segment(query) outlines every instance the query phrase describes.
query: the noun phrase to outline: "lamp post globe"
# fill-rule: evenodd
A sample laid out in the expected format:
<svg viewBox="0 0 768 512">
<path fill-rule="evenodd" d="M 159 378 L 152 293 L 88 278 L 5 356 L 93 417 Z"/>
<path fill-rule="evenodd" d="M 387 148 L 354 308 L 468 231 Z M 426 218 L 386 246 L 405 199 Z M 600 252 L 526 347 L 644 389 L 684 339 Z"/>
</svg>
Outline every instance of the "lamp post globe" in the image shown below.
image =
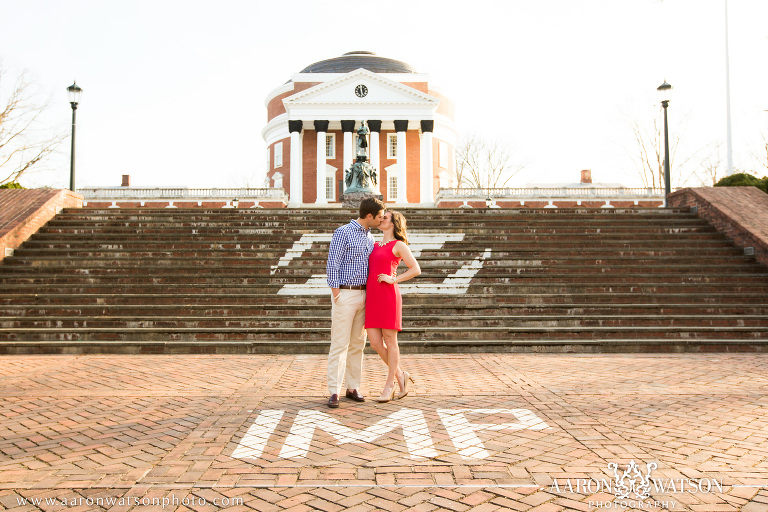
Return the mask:
<svg viewBox="0 0 768 512">
<path fill-rule="evenodd" d="M 75 82 L 67 88 L 69 100 L 72 110 L 72 122 L 71 145 L 70 179 L 70 190 L 75 193 L 75 140 L 76 118 L 76 110 L 82 94 L 82 89 Z"/>
<path fill-rule="evenodd" d="M 661 98 L 661 102 L 664 112 L 664 137 L 665 149 L 664 168 L 665 190 L 665 197 L 664 206 L 669 207 L 669 196 L 671 192 L 671 188 L 669 147 L 667 110 L 672 86 L 665 81 L 657 89 Z"/>
<path fill-rule="evenodd" d="M 662 103 L 666 101 L 668 103 L 670 99 L 672 87 L 670 84 L 665 81 L 657 88 L 660 100 L 662 101 Z"/>
</svg>

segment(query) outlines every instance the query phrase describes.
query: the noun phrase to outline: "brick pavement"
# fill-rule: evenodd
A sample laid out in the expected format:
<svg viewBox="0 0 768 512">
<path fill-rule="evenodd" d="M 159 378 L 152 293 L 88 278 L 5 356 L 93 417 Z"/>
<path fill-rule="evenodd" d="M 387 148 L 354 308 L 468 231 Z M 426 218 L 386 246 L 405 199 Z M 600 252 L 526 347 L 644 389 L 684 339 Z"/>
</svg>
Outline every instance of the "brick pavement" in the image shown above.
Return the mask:
<svg viewBox="0 0 768 512">
<path fill-rule="evenodd" d="M 324 356 L 193 355 L 143 356 L 8 356 L 0 358 L 0 509 L 29 510 L 160 510 L 367 511 L 624 510 L 628 509 L 768 512 L 768 356 L 744 354 L 620 355 L 480 354 L 404 356 L 404 365 L 417 378 L 412 396 L 388 404 L 343 402 L 339 410 L 325 408 Z M 641 476 L 655 480 L 641 508 L 637 487 L 621 504 L 611 462 L 622 475 L 634 460 Z M 385 375 L 375 356 L 367 357 L 367 394 L 376 395 Z"/>
</svg>

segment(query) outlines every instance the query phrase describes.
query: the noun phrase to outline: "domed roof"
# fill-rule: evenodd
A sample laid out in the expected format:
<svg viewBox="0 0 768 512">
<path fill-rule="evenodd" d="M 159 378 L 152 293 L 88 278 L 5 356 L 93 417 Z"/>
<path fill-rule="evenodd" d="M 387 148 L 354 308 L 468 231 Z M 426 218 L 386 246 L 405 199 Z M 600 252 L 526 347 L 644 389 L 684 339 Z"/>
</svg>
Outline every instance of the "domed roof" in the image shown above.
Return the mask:
<svg viewBox="0 0 768 512">
<path fill-rule="evenodd" d="M 375 73 L 417 73 L 410 65 L 400 61 L 388 58 L 377 56 L 375 53 L 367 51 L 354 51 L 335 58 L 320 61 L 312 64 L 303 69 L 300 73 L 347 73 L 362 68 Z"/>
</svg>

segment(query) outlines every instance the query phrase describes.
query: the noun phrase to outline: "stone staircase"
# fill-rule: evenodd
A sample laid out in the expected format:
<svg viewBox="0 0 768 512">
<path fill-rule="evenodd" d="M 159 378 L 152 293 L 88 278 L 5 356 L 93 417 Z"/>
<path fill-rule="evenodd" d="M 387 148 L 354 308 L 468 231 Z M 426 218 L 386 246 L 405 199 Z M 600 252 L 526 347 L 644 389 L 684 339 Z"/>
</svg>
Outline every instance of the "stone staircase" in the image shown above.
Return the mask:
<svg viewBox="0 0 768 512">
<path fill-rule="evenodd" d="M 768 343 L 768 269 L 744 254 L 705 222 L 684 209 L 582 209 L 480 210 L 406 209 L 412 248 L 422 266 L 422 276 L 404 284 L 404 331 L 400 334 L 403 350 L 412 352 L 533 351 L 626 352 L 733 350 L 764 351 Z M 346 210 L 67 209 L 47 224 L 0 265 L 0 353 L 139 352 L 151 353 L 198 352 L 250 352 L 321 353 L 327 350 L 330 328 L 330 299 L 324 276 L 328 242 L 333 229 L 355 216 Z"/>
</svg>

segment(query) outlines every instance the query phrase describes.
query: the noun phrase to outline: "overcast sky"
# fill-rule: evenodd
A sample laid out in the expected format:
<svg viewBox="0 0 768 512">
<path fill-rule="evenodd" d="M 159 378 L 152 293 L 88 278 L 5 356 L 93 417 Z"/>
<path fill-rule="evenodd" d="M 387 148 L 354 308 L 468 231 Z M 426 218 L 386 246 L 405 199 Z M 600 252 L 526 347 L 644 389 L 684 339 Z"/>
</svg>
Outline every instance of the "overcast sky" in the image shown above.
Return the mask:
<svg viewBox="0 0 768 512">
<path fill-rule="evenodd" d="M 724 0 L 678 0 L 402 1 L 374 2 L 352 1 L 108 1 L 0 0 L 0 56 L 7 75 L 25 69 L 41 97 L 51 99 L 45 126 L 68 131 L 71 115 L 65 89 L 75 80 L 85 90 L 77 114 L 77 186 L 119 186 L 122 174 L 130 174 L 134 186 L 261 186 L 268 158 L 261 132 L 266 123 L 265 95 L 309 64 L 354 50 L 367 50 L 408 63 L 425 74 L 456 102 L 456 121 L 459 133 L 476 133 L 509 145 L 524 168 L 510 184 L 578 181 L 580 169 L 592 169 L 594 181 L 641 185 L 633 159 L 632 122 L 651 125 L 661 111 L 655 89 L 666 79 L 674 88 L 669 110 L 671 135 L 680 137 L 679 159 L 691 170 L 720 144 L 720 158 L 725 166 L 726 117 Z M 732 117 L 735 167 L 766 175 L 764 138 L 768 136 L 768 0 L 729 0 Z M 28 186 L 69 184 L 69 141 L 49 163 L 50 172 L 32 174 L 21 181 Z"/>
</svg>

